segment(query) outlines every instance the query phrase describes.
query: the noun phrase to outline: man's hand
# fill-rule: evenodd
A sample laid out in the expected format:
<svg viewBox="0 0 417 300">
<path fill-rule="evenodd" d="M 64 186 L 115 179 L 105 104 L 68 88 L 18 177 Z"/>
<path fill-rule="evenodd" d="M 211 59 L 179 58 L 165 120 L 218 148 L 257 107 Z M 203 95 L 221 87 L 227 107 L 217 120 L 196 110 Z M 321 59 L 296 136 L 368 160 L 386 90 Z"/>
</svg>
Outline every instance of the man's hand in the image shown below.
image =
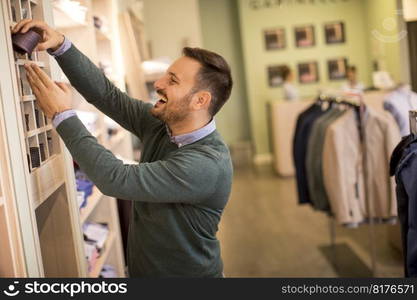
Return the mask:
<svg viewBox="0 0 417 300">
<path fill-rule="evenodd" d="M 65 83 L 53 82 L 48 76 L 41 68 L 34 64 L 26 64 L 25 67 L 28 79 L 28 80 L 35 95 L 39 105 L 42 110 L 47 117 L 52 118 L 58 113 L 71 109 L 71 104 L 72 100 L 71 91 L 69 87 Z"/>
<path fill-rule="evenodd" d="M 53 51 L 57 50 L 62 44 L 64 41 L 64 35 L 60 33 L 48 26 L 45 22 L 37 20 L 28 19 L 24 19 L 15 25 L 12 29 L 12 33 L 18 33 L 16 32 L 26 33 L 29 29 L 33 28 L 39 33 L 41 33 L 42 39 L 41 43 L 38 44 L 35 50 L 40 51 L 50 49 Z"/>
</svg>

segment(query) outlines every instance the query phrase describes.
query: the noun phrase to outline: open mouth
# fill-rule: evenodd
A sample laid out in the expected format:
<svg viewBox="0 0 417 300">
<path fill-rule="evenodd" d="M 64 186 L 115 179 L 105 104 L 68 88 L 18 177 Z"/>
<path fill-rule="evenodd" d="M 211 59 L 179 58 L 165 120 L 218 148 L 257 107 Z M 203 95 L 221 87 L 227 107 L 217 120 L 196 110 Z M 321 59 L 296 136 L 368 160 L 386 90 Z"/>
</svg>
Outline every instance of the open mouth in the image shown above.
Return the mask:
<svg viewBox="0 0 417 300">
<path fill-rule="evenodd" d="M 156 105 L 162 105 L 167 103 L 167 100 L 163 98 L 162 98 L 160 99 L 158 100 L 160 101 L 157 101 Z"/>
</svg>

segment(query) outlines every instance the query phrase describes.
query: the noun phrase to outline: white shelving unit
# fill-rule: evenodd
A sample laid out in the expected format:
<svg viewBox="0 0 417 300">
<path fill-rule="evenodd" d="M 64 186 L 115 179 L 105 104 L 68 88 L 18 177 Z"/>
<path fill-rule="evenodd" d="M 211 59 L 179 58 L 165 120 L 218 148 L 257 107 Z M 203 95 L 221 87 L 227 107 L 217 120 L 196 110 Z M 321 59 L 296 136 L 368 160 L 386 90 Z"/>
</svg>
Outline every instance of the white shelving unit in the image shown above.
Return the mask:
<svg viewBox="0 0 417 300">
<path fill-rule="evenodd" d="M 17 277 L 98 277 L 104 265 L 112 265 L 115 269 L 118 277 L 125 277 L 125 264 L 121 238 L 119 218 L 116 199 L 104 195 L 95 187 L 85 207 L 80 210 L 77 203 L 75 178 L 72 158 L 48 119 L 42 113 L 27 81 L 23 65 L 28 62 L 35 63 L 42 68 L 53 80 L 62 81 L 62 74 L 55 60 L 45 52 L 34 52 L 31 56 L 15 54 L 12 47 L 10 27 L 24 18 L 31 18 L 43 20 L 54 27 L 54 19 L 59 28 L 78 48 L 98 65 L 104 62 L 107 66 L 107 75 L 121 90 L 125 90 L 125 77 L 131 82 L 144 83 L 136 78 L 143 78 L 142 72 L 122 69 L 127 64 L 121 49 L 129 49 L 129 53 L 138 57 L 130 47 L 129 35 L 124 32 L 126 22 L 119 23 L 117 0 L 80 0 L 80 5 L 86 7 L 86 19 L 81 21 L 63 8 L 54 6 L 55 1 L 45 0 L 0 0 L 0 65 L 5 67 L 0 73 L 0 241 L 2 248 L 0 258 L 0 276 Z M 78 110 L 93 112 L 98 115 L 94 135 L 98 141 L 118 156 L 129 161 L 133 159 L 131 135 L 120 127 L 112 127 L 113 136 L 109 134 L 104 115 L 87 102 L 74 90 L 73 97 L 73 106 Z M 99 258 L 90 271 L 85 256 L 82 226 L 86 222 L 107 223 L 111 231 Z M 101 30 L 94 27 L 93 16 L 98 16 L 107 21 L 107 30 Z M 134 92 L 133 97 L 142 98 Z"/>
<path fill-rule="evenodd" d="M 54 64 L 53 59 L 45 52 L 40 53 L 34 52 L 31 56 L 16 54 L 12 49 L 10 26 L 24 18 L 40 19 L 53 25 L 51 1 L 41 0 L 5 0 L 0 3 L 0 55 L 1 65 L 5 67 L 0 74 L 2 106 L 1 115 L 4 147 L 0 147 L 1 157 L 6 157 L 8 166 L 1 167 L 2 176 L 9 178 L 8 188 L 1 211 L 1 215 L 0 244 L 9 246 L 10 254 L 5 256 L 13 266 L 1 271 L 0 275 L 11 276 L 48 277 L 82 277 L 86 276 L 81 230 L 79 224 L 79 216 L 75 199 L 75 184 L 73 176 L 72 160 L 51 124 L 50 120 L 44 116 L 28 84 L 23 64 L 30 62 L 38 65 L 55 80 L 59 71 Z M 2 261 L 6 261 L 2 251 Z M 8 169 L 10 174 L 3 174 Z M 2 270 L 5 263 L 0 263 Z"/>
<path fill-rule="evenodd" d="M 125 90 L 123 62 L 120 62 L 120 45 L 117 0 L 84 0 L 80 1 L 81 5 L 87 8 L 86 26 L 79 26 L 76 21 L 63 27 L 57 26 L 58 30 L 71 40 L 77 47 L 81 51 L 91 59 L 97 66 L 106 65 L 105 75 L 121 90 Z M 87 198 L 87 205 L 80 210 L 80 224 L 87 222 L 94 222 L 107 223 L 110 229 L 110 233 L 104 250 L 92 269 L 87 273 L 88 277 L 98 277 L 104 264 L 110 264 L 114 266 L 119 277 L 125 277 L 125 263 L 122 245 L 116 199 L 104 195 L 94 186 L 92 195 Z M 94 107 L 86 102 L 79 93 L 74 90 L 73 102 L 76 109 L 80 111 L 93 112 L 98 115 L 93 134 L 101 144 L 113 152 L 126 158 L 132 159 L 133 154 L 130 134 L 118 125 L 116 134 L 109 136 L 105 120 L 105 116 Z M 95 27 L 93 19 L 94 16 L 99 17 L 103 20 L 103 27 L 108 28 L 105 31 Z M 55 17 L 59 16 L 54 9 Z M 93 42 L 86 43 L 86 39 Z"/>
<path fill-rule="evenodd" d="M 9 277 L 26 276 L 26 271 L 24 265 L 24 258 L 20 233 L 20 225 L 17 221 L 17 213 L 14 201 L 15 197 L 13 189 L 10 180 L 11 177 L 9 159 L 9 153 L 6 146 L 5 133 L 3 119 L 0 117 L 0 242 L 2 246 L 2 253 L 0 256 L 0 277 Z M 3 108 L 0 104 L 0 115 L 3 115 Z M 2 104 L 2 93 L 0 93 L 0 101 Z"/>
</svg>

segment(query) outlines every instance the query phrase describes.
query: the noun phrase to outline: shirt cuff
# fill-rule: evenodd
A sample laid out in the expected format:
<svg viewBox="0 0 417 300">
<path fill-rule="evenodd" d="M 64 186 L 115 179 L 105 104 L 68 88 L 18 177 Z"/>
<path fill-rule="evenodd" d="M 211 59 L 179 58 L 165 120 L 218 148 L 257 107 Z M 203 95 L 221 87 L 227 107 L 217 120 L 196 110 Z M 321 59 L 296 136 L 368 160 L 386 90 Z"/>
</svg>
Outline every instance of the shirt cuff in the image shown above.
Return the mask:
<svg viewBox="0 0 417 300">
<path fill-rule="evenodd" d="M 53 51 L 50 49 L 47 50 L 47 52 L 51 55 L 55 57 L 57 57 L 63 54 L 70 48 L 72 44 L 70 40 L 66 37 L 64 35 L 64 41 L 60 47 L 57 50 Z"/>
<path fill-rule="evenodd" d="M 59 113 L 55 115 L 52 121 L 54 128 L 57 128 L 60 124 L 60 123 L 69 118 L 77 115 L 75 111 L 73 110 L 66 110 L 66 111 Z"/>
</svg>

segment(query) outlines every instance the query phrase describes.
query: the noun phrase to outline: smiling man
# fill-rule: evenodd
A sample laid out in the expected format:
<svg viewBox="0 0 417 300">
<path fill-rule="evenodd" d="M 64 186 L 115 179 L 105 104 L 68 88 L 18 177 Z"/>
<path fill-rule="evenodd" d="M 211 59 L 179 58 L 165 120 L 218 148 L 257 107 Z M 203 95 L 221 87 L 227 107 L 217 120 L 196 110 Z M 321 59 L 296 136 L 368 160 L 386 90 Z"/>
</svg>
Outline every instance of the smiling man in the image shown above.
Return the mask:
<svg viewBox="0 0 417 300">
<path fill-rule="evenodd" d="M 46 50 L 53 55 L 73 86 L 92 104 L 142 140 L 144 147 L 140 163 L 136 165 L 126 165 L 98 143 L 82 124 L 71 107 L 71 92 L 65 84 L 53 82 L 37 65 L 26 65 L 28 78 L 40 106 L 47 116 L 53 118 L 53 123 L 74 159 L 103 193 L 110 196 L 133 201 L 132 218 L 129 232 L 127 261 L 130 277 L 221 277 L 223 270 L 219 242 L 216 236 L 221 216 L 229 197 L 232 183 L 232 167 L 229 151 L 216 129 L 214 116 L 228 99 L 232 88 L 232 79 L 229 66 L 222 57 L 212 52 L 197 48 L 184 48 L 183 55 L 171 65 L 166 74 L 154 84 L 161 99 L 154 105 L 133 99 L 115 87 L 96 66 L 62 35 L 41 21 L 23 20 L 13 28 L 13 32 L 27 32 L 31 27 L 43 32 L 43 41 L 38 46 L 38 50 Z"/>
</svg>

